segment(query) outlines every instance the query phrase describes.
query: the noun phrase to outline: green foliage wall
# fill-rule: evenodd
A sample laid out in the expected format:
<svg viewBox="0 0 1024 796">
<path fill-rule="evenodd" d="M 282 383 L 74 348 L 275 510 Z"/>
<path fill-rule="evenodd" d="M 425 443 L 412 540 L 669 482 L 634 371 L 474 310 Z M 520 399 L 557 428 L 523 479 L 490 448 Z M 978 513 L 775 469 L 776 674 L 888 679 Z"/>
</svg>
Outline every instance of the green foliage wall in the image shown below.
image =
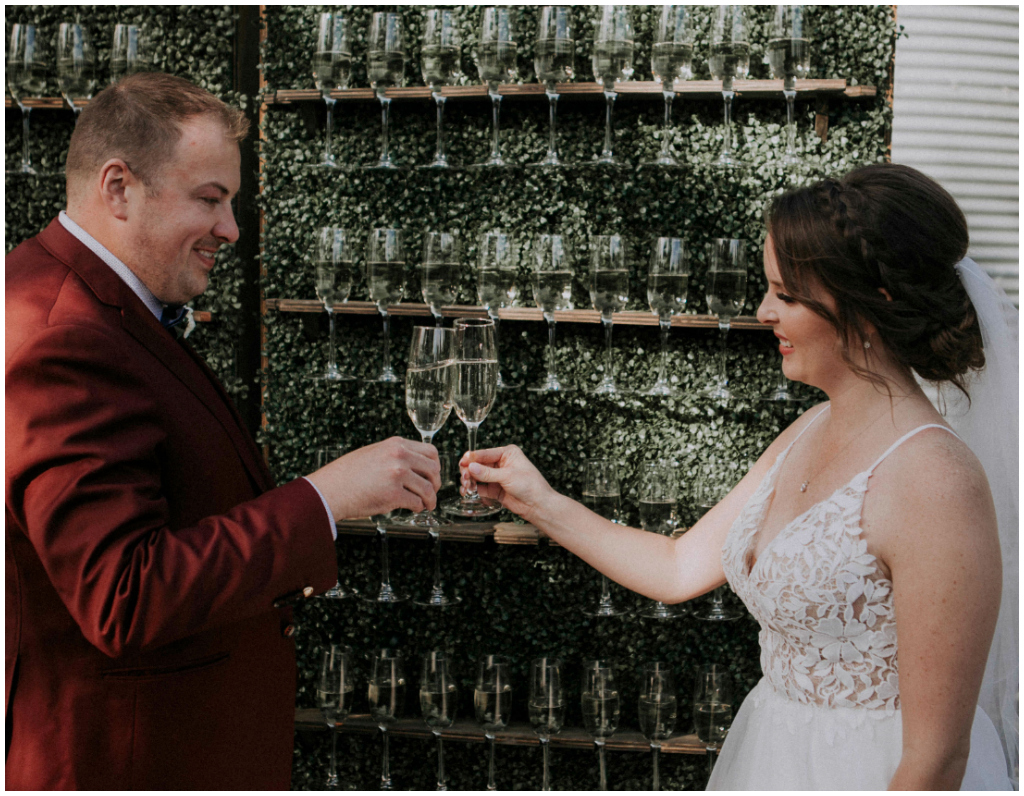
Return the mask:
<svg viewBox="0 0 1024 796">
<path fill-rule="evenodd" d="M 323 154 L 323 103 L 268 107 L 265 117 L 263 192 L 265 291 L 269 297 L 314 299 L 312 243 L 316 227 L 335 224 L 362 234 L 371 227 L 394 226 L 404 229 L 409 261 L 406 301 L 422 301 L 415 270 L 424 231 L 453 230 L 467 244 L 457 303 L 476 304 L 473 268 L 478 233 L 498 228 L 526 242 L 538 233 L 561 232 L 575 245 L 575 305 L 589 307 L 584 278 L 588 235 L 620 233 L 630 245 L 630 309 L 644 309 L 646 271 L 652 236 L 673 234 L 687 237 L 693 266 L 688 312 L 705 313 L 706 242 L 718 236 L 747 238 L 752 275 L 744 314 L 753 314 L 765 283 L 759 269 L 763 206 L 792 179 L 779 166 L 786 108 L 779 99 L 739 99 L 734 106 L 740 153 L 755 165 L 743 179 L 722 182 L 702 162 L 720 148 L 721 101 L 679 98 L 675 104 L 672 146 L 687 168 L 669 171 L 638 167 L 660 147 L 662 107 L 658 98 L 617 102 L 615 150 L 630 166 L 610 171 L 583 164 L 554 172 L 521 168 L 546 150 L 547 108 L 543 99 L 502 102 L 502 152 L 516 167 L 499 171 L 350 171 L 328 174 L 310 168 Z M 313 681 L 319 650 L 331 640 L 346 643 L 362 656 L 377 646 L 399 646 L 409 655 L 410 685 L 416 687 L 418 656 L 435 646 L 449 648 L 458 664 L 463 716 L 469 717 L 475 661 L 485 653 L 505 653 L 514 659 L 514 720 L 526 720 L 525 693 L 530 658 L 555 653 L 566 661 L 571 686 L 568 722 L 579 726 L 578 687 L 580 664 L 589 655 L 617 658 L 623 672 L 623 726 L 636 727 L 637 669 L 646 658 L 670 661 L 680 674 L 683 718 L 696 665 L 713 661 L 727 663 L 744 695 L 760 676 L 756 624 L 750 617 L 723 628 L 687 618 L 661 623 L 639 619 L 592 620 L 580 613 L 598 594 L 598 575 L 561 548 L 450 544 L 443 553 L 448 584 L 464 601 L 440 613 L 408 604 L 383 610 L 358 601 L 310 601 L 299 610 L 300 706 L 314 707 Z M 669 369 L 683 390 L 681 399 L 591 397 L 586 390 L 603 375 L 603 341 L 597 325 L 559 324 L 559 370 L 578 391 L 556 396 L 504 391 L 480 431 L 480 446 L 518 443 L 558 489 L 579 495 L 586 457 L 607 456 L 620 461 L 626 512 L 635 525 L 637 466 L 647 458 L 674 460 L 685 493 L 701 469 L 733 483 L 801 409 L 755 401 L 774 385 L 779 368 L 773 338 L 761 331 L 735 331 L 729 337 L 729 367 L 734 387 L 746 396 L 722 408 L 697 395 L 713 378 L 717 331 L 672 330 Z M 326 318 L 273 312 L 267 314 L 266 430 L 275 472 L 282 481 L 313 469 L 315 448 L 331 443 L 352 449 L 395 434 L 415 438 L 400 388 L 356 381 L 324 388 L 305 378 L 325 365 Z M 895 33 L 891 7 L 815 7 L 813 76 L 879 86 L 876 100 L 830 99 L 828 142 L 814 136 L 814 101 L 797 100 L 798 139 L 815 174 L 836 173 L 885 158 L 892 115 L 885 102 Z M 309 63 L 319 6 L 268 8 L 263 72 L 270 89 L 313 88 Z M 343 165 L 369 165 L 379 154 L 380 110 L 373 101 L 336 105 L 334 155 Z M 427 100 L 392 103 L 392 155 L 403 165 L 425 164 L 433 157 L 435 114 Z M 461 165 L 482 161 L 489 150 L 491 115 L 487 101 L 452 101 L 446 112 L 449 159 Z M 600 102 L 563 99 L 559 111 L 559 151 L 568 162 L 586 164 L 601 148 L 604 111 Z M 506 320 L 499 331 L 503 373 L 512 382 L 531 383 L 543 373 L 544 325 Z M 341 367 L 363 379 L 380 366 L 381 324 L 377 317 L 341 315 L 338 331 Z M 624 385 L 644 389 L 654 378 L 658 340 L 653 327 L 620 327 L 614 333 L 618 377 Z M 380 573 L 376 539 L 342 535 L 337 544 L 344 587 L 372 591 Z M 392 750 L 393 779 L 399 788 L 433 788 L 433 744 L 395 739 Z M 391 544 L 393 583 L 421 595 L 430 587 L 430 548 L 426 542 L 397 540 Z M 339 742 L 343 778 L 363 789 L 376 787 L 380 740 L 345 736 Z M 498 785 L 503 789 L 540 787 L 539 750 L 500 747 Z M 556 751 L 552 762 L 555 788 L 595 789 L 597 764 L 589 751 Z M 320 787 L 326 758 L 325 735 L 298 735 L 293 780 L 297 788 Z M 451 787 L 479 790 L 486 780 L 483 746 L 449 744 Z M 610 781 L 613 788 L 649 788 L 649 756 L 612 753 Z M 422 9 L 400 6 L 407 38 L 406 85 L 421 85 L 419 54 Z M 650 79 L 649 58 L 657 7 L 636 7 L 636 79 Z M 662 773 L 668 788 L 704 787 L 702 760 L 669 755 Z M 352 86 L 366 86 L 365 37 L 373 7 L 348 7 L 355 35 Z M 753 7 L 751 78 L 769 77 L 763 57 L 772 8 Z M 594 8 L 576 7 L 577 79 L 588 81 Z M 531 82 L 536 9 L 519 11 L 519 65 L 522 81 Z M 464 83 L 476 82 L 472 56 L 480 7 L 462 7 Z M 704 78 L 711 7 L 697 6 L 695 76 Z M 393 365 L 402 372 L 413 319 L 392 321 Z M 434 442 L 455 455 L 465 448 L 465 430 L 454 416 Z M 525 265 L 518 278 L 521 304 L 533 306 Z M 359 680 L 355 710 L 365 710 L 365 680 Z M 618 589 L 617 597 L 639 608 L 645 600 Z M 365 284 L 358 283 L 350 298 L 367 300 Z M 691 523 L 697 515 L 684 500 L 684 519 Z"/>
<path fill-rule="evenodd" d="M 10 40 L 11 24 L 32 23 L 40 27 L 47 43 L 52 70 L 41 96 L 60 97 L 53 60 L 59 23 L 77 20 L 87 27 L 97 50 L 99 86 L 106 86 L 110 81 L 109 58 L 114 26 L 118 23 L 140 24 L 153 44 L 153 68 L 192 80 L 228 102 L 245 106 L 247 99 L 234 92 L 233 60 L 236 16 L 233 6 L 8 6 L 5 15 L 5 42 Z M 30 117 L 30 157 L 38 176 L 11 175 L 20 166 L 23 140 L 21 114 L 16 105 L 6 111 L 5 146 L 5 244 L 7 253 L 24 240 L 37 234 L 66 206 L 63 166 L 74 124 L 71 110 L 35 110 Z M 193 308 L 213 311 L 214 322 L 199 324 L 190 339 L 220 377 L 237 401 L 245 400 L 251 389 L 237 374 L 237 332 L 241 309 L 239 296 L 246 269 L 257 266 L 237 259 L 231 246 L 218 253 L 218 263 L 208 291 L 192 303 Z"/>
</svg>

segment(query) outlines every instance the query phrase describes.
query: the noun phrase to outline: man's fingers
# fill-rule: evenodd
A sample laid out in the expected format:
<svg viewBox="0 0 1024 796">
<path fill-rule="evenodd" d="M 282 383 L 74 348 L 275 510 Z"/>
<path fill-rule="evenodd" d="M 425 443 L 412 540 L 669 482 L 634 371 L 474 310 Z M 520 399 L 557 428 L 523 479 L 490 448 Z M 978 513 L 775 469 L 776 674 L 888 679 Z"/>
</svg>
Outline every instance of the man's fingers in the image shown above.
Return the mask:
<svg viewBox="0 0 1024 796">
<path fill-rule="evenodd" d="M 494 464 L 499 462 L 507 450 L 507 447 L 501 447 L 474 451 L 473 453 L 467 452 L 462 458 L 460 464 L 466 465 L 471 461 L 486 464 Z"/>
<path fill-rule="evenodd" d="M 491 483 L 501 482 L 503 476 L 503 472 L 500 468 L 490 467 L 474 462 L 469 465 L 467 469 L 470 475 L 478 482 Z"/>
</svg>

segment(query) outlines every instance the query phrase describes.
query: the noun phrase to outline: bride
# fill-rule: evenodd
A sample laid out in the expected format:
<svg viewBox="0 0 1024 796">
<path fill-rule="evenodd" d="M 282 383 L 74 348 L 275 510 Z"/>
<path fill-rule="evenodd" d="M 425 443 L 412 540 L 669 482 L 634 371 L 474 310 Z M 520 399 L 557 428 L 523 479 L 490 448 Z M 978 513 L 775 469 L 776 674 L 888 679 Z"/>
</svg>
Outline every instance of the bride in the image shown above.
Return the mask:
<svg viewBox="0 0 1024 796">
<path fill-rule="evenodd" d="M 779 196 L 768 211 L 764 266 L 768 288 L 757 314 L 776 334 L 786 376 L 820 388 L 830 400 L 805 412 L 773 442 L 732 492 L 680 538 L 672 539 L 613 524 L 554 491 L 515 445 L 468 454 L 461 461 L 464 483 L 475 480 L 482 496 L 496 499 L 618 583 L 653 599 L 674 603 L 692 599 L 728 581 L 760 624 L 762 679 L 745 699 L 721 752 L 708 789 L 1006 789 L 1017 779 L 1017 311 L 967 254 L 967 221 L 951 196 L 927 177 L 908 167 L 880 164 Z M 918 379 L 940 384 L 942 415 L 924 393 Z"/>
</svg>

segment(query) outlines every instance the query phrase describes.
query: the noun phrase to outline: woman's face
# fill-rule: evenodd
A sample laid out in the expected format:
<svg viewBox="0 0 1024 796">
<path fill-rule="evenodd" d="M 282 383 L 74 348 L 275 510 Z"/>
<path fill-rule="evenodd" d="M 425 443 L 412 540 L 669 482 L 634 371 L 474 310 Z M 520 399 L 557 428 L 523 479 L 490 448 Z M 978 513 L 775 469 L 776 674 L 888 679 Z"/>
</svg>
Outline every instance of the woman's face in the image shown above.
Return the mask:
<svg viewBox="0 0 1024 796">
<path fill-rule="evenodd" d="M 828 392 L 828 388 L 839 376 L 850 372 L 842 358 L 839 337 L 832 325 L 808 307 L 790 298 L 782 281 L 775 254 L 773 241 L 770 234 L 766 239 L 764 251 L 764 270 L 769 287 L 757 311 L 758 320 L 770 326 L 779 340 L 779 351 L 783 359 L 781 368 L 788 379 L 812 385 Z M 821 289 L 812 292 L 813 297 L 831 309 L 836 307 L 831 297 Z"/>
</svg>

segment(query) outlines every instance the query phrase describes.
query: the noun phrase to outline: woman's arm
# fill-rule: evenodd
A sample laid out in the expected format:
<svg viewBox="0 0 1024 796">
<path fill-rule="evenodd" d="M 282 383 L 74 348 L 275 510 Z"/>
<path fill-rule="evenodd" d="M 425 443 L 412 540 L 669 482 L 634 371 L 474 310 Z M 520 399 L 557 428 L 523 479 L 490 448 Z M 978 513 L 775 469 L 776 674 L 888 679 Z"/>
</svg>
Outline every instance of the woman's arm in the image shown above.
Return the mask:
<svg viewBox="0 0 1024 796">
<path fill-rule="evenodd" d="M 899 686 L 902 712 L 903 746 L 901 761 L 889 789 L 958 789 L 965 771 L 976 704 L 999 608 L 1001 589 L 1001 563 L 995 511 L 984 472 L 975 458 L 958 439 L 933 438 L 930 444 L 915 445 L 903 458 L 894 454 L 877 486 L 873 480 L 865 510 L 870 519 L 864 531 L 872 536 L 876 525 L 880 557 L 889 568 L 893 582 L 899 649 Z"/>
</svg>

